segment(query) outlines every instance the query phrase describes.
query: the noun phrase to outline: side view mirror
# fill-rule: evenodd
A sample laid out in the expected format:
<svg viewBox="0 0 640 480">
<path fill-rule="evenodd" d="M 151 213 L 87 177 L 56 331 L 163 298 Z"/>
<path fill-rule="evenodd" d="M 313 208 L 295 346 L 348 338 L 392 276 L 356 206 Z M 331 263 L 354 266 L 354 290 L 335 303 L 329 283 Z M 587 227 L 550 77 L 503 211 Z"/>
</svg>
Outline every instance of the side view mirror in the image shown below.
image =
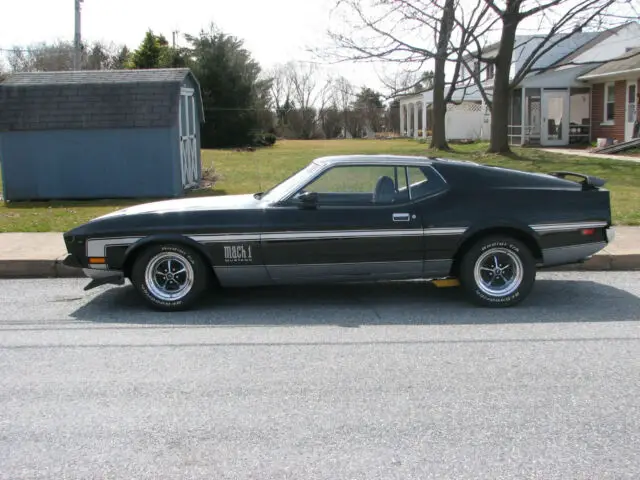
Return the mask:
<svg viewBox="0 0 640 480">
<path fill-rule="evenodd" d="M 318 196 L 317 192 L 305 192 L 298 196 L 299 201 L 300 200 L 302 208 L 316 208 L 318 200 Z"/>
</svg>

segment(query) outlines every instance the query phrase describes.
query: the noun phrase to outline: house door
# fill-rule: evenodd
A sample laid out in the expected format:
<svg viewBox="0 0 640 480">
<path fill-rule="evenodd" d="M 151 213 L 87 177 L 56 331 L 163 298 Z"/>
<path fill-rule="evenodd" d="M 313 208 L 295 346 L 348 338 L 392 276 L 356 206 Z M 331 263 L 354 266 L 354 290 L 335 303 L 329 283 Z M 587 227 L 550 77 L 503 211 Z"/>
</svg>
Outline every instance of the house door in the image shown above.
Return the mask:
<svg viewBox="0 0 640 480">
<path fill-rule="evenodd" d="M 549 146 L 554 146 L 567 145 L 569 136 L 569 94 L 567 90 L 543 90 L 542 95 L 542 110 L 541 141 L 542 145 Z"/>
<path fill-rule="evenodd" d="M 625 141 L 630 141 L 633 137 L 635 121 L 636 121 L 637 99 L 636 101 L 637 89 L 637 85 L 635 80 L 627 82 L 627 95 L 625 119 L 626 119 L 625 126 Z"/>
<path fill-rule="evenodd" d="M 179 118 L 180 140 L 180 152 L 182 179 L 183 188 L 188 188 L 197 186 L 198 182 L 198 157 L 196 134 L 197 130 L 196 117 L 194 94 L 194 89 L 182 88 L 180 98 L 180 114 Z"/>
</svg>

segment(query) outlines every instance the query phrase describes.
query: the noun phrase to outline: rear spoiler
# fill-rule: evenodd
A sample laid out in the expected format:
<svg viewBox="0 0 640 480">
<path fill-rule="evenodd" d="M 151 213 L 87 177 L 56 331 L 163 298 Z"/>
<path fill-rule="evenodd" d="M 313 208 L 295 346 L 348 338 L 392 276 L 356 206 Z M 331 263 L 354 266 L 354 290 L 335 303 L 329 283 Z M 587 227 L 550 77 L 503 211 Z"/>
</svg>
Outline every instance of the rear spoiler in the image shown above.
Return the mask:
<svg viewBox="0 0 640 480">
<path fill-rule="evenodd" d="M 582 178 L 581 184 L 583 190 L 588 190 L 602 188 L 607 181 L 598 177 L 586 175 L 574 172 L 566 171 L 554 171 L 547 174 L 560 178 L 564 179 L 568 176 L 572 176 L 575 177 Z"/>
</svg>

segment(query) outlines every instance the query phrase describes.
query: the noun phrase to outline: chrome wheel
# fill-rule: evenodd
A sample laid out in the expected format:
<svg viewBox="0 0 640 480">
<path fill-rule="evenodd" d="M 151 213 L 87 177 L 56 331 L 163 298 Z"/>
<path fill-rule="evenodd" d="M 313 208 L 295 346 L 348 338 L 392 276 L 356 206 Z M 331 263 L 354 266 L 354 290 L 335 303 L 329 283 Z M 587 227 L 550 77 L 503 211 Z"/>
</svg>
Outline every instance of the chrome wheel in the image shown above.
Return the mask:
<svg viewBox="0 0 640 480">
<path fill-rule="evenodd" d="M 158 254 L 151 258 L 146 267 L 145 272 L 145 282 L 148 289 L 151 294 L 160 300 L 165 301 L 174 301 L 179 300 L 188 295 L 192 288 L 194 283 L 194 271 L 190 262 L 181 254 L 174 252 L 166 252 Z"/>
<path fill-rule="evenodd" d="M 517 254 L 511 250 L 506 248 L 491 248 L 479 256 L 474 267 L 474 277 L 477 287 L 484 293 L 493 297 L 505 297 L 510 295 L 516 291 L 522 282 L 524 273 L 523 263 Z"/>
</svg>

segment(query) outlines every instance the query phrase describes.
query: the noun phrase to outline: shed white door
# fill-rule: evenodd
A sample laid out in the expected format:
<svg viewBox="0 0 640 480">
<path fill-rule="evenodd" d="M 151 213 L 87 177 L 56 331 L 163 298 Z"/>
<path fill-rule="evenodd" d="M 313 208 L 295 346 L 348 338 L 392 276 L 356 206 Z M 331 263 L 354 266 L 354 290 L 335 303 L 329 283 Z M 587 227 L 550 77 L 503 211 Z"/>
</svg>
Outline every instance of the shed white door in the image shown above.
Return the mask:
<svg viewBox="0 0 640 480">
<path fill-rule="evenodd" d="M 181 88 L 179 124 L 180 134 L 180 153 L 182 176 L 182 184 L 184 188 L 192 187 L 197 185 L 199 181 L 198 176 L 198 158 L 196 134 L 197 130 L 196 125 L 197 118 L 195 108 L 194 89 Z"/>
</svg>

